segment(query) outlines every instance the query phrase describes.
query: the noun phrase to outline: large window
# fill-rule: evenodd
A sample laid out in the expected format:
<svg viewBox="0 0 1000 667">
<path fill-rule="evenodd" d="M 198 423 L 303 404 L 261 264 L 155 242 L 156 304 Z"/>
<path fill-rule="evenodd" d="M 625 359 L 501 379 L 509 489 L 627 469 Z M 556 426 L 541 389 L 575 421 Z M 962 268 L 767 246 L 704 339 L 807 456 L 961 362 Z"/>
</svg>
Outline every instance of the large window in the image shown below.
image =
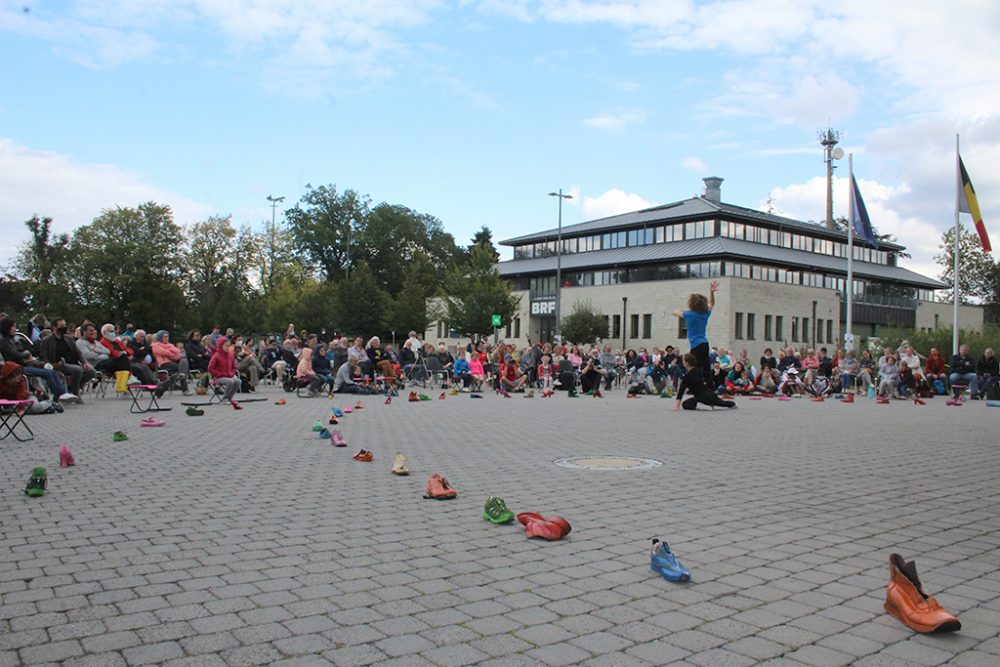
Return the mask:
<svg viewBox="0 0 1000 667">
<path fill-rule="evenodd" d="M 791 342 L 799 342 L 799 317 L 792 317 L 791 330 Z"/>
<path fill-rule="evenodd" d="M 809 326 L 809 318 L 805 316 L 802 320 L 802 327 L 801 336 L 802 342 L 807 343 L 811 343 L 811 338 Z"/>
<path fill-rule="evenodd" d="M 746 330 L 746 338 L 749 340 L 755 340 L 755 320 L 756 322 L 755 314 L 751 313 L 747 313 Z"/>
<path fill-rule="evenodd" d="M 643 328 L 642 337 L 645 339 L 651 339 L 652 335 L 651 329 L 652 329 L 652 314 L 643 314 Z"/>
<path fill-rule="evenodd" d="M 714 232 L 715 220 L 707 220 L 688 223 L 684 224 L 684 239 L 687 240 L 714 236 Z"/>
<path fill-rule="evenodd" d="M 774 340 L 781 342 L 784 338 L 783 337 L 783 316 L 775 316 L 775 321 Z"/>
<path fill-rule="evenodd" d="M 742 340 L 744 336 L 744 313 L 740 312 L 735 312 L 735 329 L 734 338 L 738 340 Z"/>
<path fill-rule="evenodd" d="M 601 239 L 602 243 L 602 249 L 609 249 L 625 247 L 626 245 L 626 234 L 623 230 L 622 232 L 607 233 L 602 235 Z"/>
<path fill-rule="evenodd" d="M 823 318 L 817 318 L 817 336 L 816 334 L 817 343 L 821 344 L 825 343 L 824 342 L 823 338 L 824 330 L 823 326 L 824 322 Z"/>
<path fill-rule="evenodd" d="M 639 330 L 639 314 L 631 314 L 630 317 L 630 325 L 629 338 L 639 338 L 640 331 Z"/>
<path fill-rule="evenodd" d="M 616 339 L 621 337 L 621 326 L 622 324 L 621 315 L 613 315 L 612 322 L 612 337 Z"/>
<path fill-rule="evenodd" d="M 826 330 L 827 334 L 826 338 L 828 343 L 835 343 L 833 329 L 833 320 L 828 319 L 826 325 L 827 329 Z"/>
<path fill-rule="evenodd" d="M 772 315 L 765 315 L 764 324 L 764 341 L 772 341 Z"/>
</svg>

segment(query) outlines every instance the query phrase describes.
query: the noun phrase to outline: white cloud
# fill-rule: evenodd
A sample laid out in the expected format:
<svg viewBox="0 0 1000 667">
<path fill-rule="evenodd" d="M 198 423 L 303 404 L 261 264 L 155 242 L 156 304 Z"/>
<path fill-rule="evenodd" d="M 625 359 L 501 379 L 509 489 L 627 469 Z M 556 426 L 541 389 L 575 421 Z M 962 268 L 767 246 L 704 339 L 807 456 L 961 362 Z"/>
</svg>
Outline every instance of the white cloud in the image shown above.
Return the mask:
<svg viewBox="0 0 1000 667">
<path fill-rule="evenodd" d="M 709 167 L 706 162 L 696 157 L 688 157 L 682 161 L 681 166 L 685 169 L 699 173 L 709 173 Z"/>
<path fill-rule="evenodd" d="M 150 200 L 171 206 L 177 223 L 186 224 L 202 219 L 213 212 L 211 208 L 149 184 L 141 175 L 129 172 L 113 164 L 81 163 L 61 154 L 20 145 L 8 139 L 0 138 L 0 220 L 6 220 L 6 232 L 0 245 L 0 265 L 7 265 L 16 253 L 18 245 L 27 239 L 27 230 L 21 223 L 36 214 L 54 218 L 53 230 L 57 232 L 70 232 L 77 227 L 91 222 L 102 210 L 119 205 L 133 207 Z"/>
<path fill-rule="evenodd" d="M 590 220 L 644 209 L 657 205 L 646 200 L 637 194 L 627 193 L 620 189 L 615 188 L 607 191 L 596 197 L 583 196 L 581 210 L 584 220 Z"/>
<path fill-rule="evenodd" d="M 647 111 L 640 109 L 631 109 L 623 108 L 613 112 L 585 119 L 583 123 L 592 128 L 611 131 L 620 131 L 630 125 L 644 122 L 648 115 Z"/>
</svg>

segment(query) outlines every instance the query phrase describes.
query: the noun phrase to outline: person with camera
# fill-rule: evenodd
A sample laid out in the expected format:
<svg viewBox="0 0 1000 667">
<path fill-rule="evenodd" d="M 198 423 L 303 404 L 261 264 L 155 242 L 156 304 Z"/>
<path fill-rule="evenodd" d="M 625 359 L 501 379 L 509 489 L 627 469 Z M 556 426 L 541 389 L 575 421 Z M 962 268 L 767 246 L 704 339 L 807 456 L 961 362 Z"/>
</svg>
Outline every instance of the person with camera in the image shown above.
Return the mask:
<svg viewBox="0 0 1000 667">
<path fill-rule="evenodd" d="M 581 360 L 580 373 L 581 390 L 586 393 L 593 391 L 596 397 L 600 395 L 600 384 L 602 380 L 608 376 L 608 371 L 600 363 L 600 351 L 595 347 Z"/>
</svg>

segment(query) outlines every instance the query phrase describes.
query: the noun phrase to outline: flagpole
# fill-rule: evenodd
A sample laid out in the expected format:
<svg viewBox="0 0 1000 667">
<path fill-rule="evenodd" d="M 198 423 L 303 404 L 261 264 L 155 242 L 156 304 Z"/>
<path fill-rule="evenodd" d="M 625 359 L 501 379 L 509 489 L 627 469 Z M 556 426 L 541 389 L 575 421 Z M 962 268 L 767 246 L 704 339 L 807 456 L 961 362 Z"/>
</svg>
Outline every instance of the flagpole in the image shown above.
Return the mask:
<svg viewBox="0 0 1000 667">
<path fill-rule="evenodd" d="M 852 326 L 853 322 L 853 265 L 854 211 L 855 204 L 854 191 L 853 162 L 853 154 L 849 153 L 849 200 L 847 221 L 848 233 L 847 268 L 847 296 L 846 317 L 845 348 L 849 351 L 854 350 L 854 342 Z"/>
<path fill-rule="evenodd" d="M 956 178 L 956 193 L 954 207 L 954 257 L 953 310 L 953 355 L 957 355 L 959 351 L 959 301 L 960 297 L 959 286 L 960 225 L 959 215 L 961 191 L 962 186 L 961 179 L 959 144 L 959 134 L 956 134 L 956 156 L 955 160 Z"/>
</svg>

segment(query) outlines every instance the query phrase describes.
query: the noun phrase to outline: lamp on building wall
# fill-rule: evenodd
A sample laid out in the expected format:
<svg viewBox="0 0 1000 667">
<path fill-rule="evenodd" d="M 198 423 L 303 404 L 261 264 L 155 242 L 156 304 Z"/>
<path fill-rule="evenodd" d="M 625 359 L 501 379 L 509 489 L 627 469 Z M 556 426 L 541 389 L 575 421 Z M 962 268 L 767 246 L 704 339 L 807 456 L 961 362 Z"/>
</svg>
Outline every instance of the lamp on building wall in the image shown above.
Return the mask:
<svg viewBox="0 0 1000 667">
<path fill-rule="evenodd" d="M 557 242 L 556 254 L 557 260 L 555 303 L 555 335 L 557 339 L 561 339 L 561 289 L 562 285 L 561 276 L 561 256 L 562 252 L 561 231 L 562 209 L 563 199 L 572 199 L 572 195 L 564 194 L 561 188 L 556 192 L 551 192 L 547 194 L 550 196 L 558 197 L 559 201 L 558 206 L 558 219 Z"/>
</svg>

